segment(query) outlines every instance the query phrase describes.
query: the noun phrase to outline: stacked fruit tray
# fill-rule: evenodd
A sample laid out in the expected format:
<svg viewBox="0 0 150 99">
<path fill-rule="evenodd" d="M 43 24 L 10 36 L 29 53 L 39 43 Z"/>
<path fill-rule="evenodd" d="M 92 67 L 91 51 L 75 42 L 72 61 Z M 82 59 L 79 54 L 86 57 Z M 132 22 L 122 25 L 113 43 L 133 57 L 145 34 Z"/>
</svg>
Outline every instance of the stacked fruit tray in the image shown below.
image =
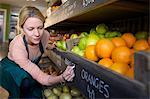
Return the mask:
<svg viewBox="0 0 150 99">
<path fill-rule="evenodd" d="M 67 84 L 65 83 L 63 84 L 56 85 L 49 87 L 45 87 L 43 91 L 43 97 L 46 99 L 86 99 L 84 95 L 81 93 L 79 89 L 74 86 L 70 85 L 72 84 Z"/>
</svg>

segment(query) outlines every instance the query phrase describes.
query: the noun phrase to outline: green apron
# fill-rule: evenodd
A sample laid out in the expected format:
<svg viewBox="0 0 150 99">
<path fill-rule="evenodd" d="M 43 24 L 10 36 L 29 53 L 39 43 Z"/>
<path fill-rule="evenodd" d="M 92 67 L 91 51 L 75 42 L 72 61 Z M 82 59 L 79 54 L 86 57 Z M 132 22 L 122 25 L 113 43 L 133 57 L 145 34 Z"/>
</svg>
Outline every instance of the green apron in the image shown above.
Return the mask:
<svg viewBox="0 0 150 99">
<path fill-rule="evenodd" d="M 20 96 L 20 87 L 23 80 L 23 79 L 28 78 L 30 81 L 32 85 L 32 89 L 31 87 L 29 91 L 28 91 L 31 95 L 32 96 L 36 98 L 42 98 L 42 85 L 40 85 L 37 81 L 33 79 L 31 75 L 24 70 L 25 69 L 20 68 L 20 66 L 13 61 L 11 60 L 7 57 L 6 57 L 0 61 L 0 85 L 8 91 L 10 95 L 9 98 L 19 98 Z M 40 50 L 42 54 L 37 59 L 33 61 L 32 62 L 38 65 L 39 62 L 43 53 L 44 53 L 43 47 L 41 42 L 40 40 L 39 48 L 40 46 Z M 25 37 L 24 35 L 23 39 L 26 49 L 28 53 L 28 59 L 29 57 L 28 45 L 26 41 Z"/>
</svg>

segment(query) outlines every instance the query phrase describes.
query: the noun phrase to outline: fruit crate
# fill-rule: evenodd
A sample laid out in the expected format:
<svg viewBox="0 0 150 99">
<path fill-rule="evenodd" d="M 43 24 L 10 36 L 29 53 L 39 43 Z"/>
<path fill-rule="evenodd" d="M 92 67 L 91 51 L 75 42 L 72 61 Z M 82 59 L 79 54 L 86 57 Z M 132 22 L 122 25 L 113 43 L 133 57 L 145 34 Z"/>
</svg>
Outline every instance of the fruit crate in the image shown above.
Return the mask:
<svg viewBox="0 0 150 99">
<path fill-rule="evenodd" d="M 48 57 L 55 65 L 60 71 L 60 72 L 65 70 L 66 65 L 63 58 L 59 55 L 58 56 L 57 52 L 54 51 L 54 49 L 52 50 L 47 49 L 45 52 Z M 55 49 L 55 50 L 56 50 L 57 49 Z"/>
<path fill-rule="evenodd" d="M 149 95 L 149 86 L 150 88 L 149 81 L 149 54 L 144 54 L 139 53 L 135 54 L 135 58 L 138 62 L 137 56 L 138 58 L 140 57 L 136 55 L 138 55 L 142 56 L 147 59 L 145 61 L 145 58 L 143 62 L 146 62 L 144 71 L 141 72 L 141 68 L 139 68 L 138 64 L 136 67 L 135 65 L 135 78 L 134 80 L 126 77 L 122 75 L 100 65 L 92 61 L 90 61 L 84 58 L 74 54 L 70 52 L 65 52 L 61 54 L 60 54 L 61 52 L 58 54 L 60 55 L 64 58 L 65 58 L 76 65 L 75 72 L 75 76 L 76 74 L 74 81 L 74 85 L 77 86 L 84 95 L 90 99 L 107 98 L 133 98 L 148 99 Z M 140 81 L 139 78 L 141 76 L 136 77 L 137 76 L 144 72 L 145 74 L 142 75 L 146 77 L 143 77 Z M 140 74 L 139 72 L 136 74 L 137 71 L 140 71 Z M 147 56 L 144 56 L 143 55 L 146 55 Z M 145 72 L 146 71 L 148 72 Z"/>
<path fill-rule="evenodd" d="M 146 92 L 149 97 L 150 97 L 150 52 L 146 52 L 140 51 L 142 52 L 135 53 L 135 79 L 145 84 L 146 85 L 148 90 L 146 91 L 148 92 Z"/>
</svg>

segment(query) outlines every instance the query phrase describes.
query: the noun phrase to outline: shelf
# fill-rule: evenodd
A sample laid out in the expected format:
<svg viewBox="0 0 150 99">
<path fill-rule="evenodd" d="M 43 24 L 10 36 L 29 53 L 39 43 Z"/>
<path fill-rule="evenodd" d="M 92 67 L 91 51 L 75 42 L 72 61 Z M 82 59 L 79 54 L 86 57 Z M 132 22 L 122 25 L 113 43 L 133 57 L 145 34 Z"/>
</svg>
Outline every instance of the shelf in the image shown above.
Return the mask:
<svg viewBox="0 0 150 99">
<path fill-rule="evenodd" d="M 57 6 L 61 4 L 61 0 L 50 0 L 48 1 L 48 5 L 49 7 L 53 6 Z"/>
<path fill-rule="evenodd" d="M 78 31 L 78 29 L 83 29 L 87 27 L 92 28 L 89 26 L 93 26 L 103 22 L 110 24 L 114 22 L 115 21 L 119 22 L 119 25 L 121 23 L 120 29 L 122 33 L 125 31 L 129 31 L 133 33 L 134 33 L 140 30 L 147 30 L 149 25 L 148 21 L 149 11 L 149 0 L 69 0 L 62 5 L 46 19 L 45 28 L 55 29 L 59 30 L 64 29 L 69 30 L 68 28 L 74 29 L 74 30 Z M 96 63 L 74 54 L 70 52 L 62 52 L 56 49 L 51 50 L 56 53 L 62 60 L 66 58 L 75 64 L 76 64 L 75 73 L 74 85 L 78 87 L 87 97 L 91 99 L 104 98 L 139 98 L 144 99 L 149 97 L 149 84 L 150 78 L 149 80 L 150 69 L 149 64 L 150 59 L 149 54 L 147 54 L 139 53 L 135 54 L 136 61 L 135 59 L 135 78 L 136 79 L 132 80 L 104 67 L 99 65 Z M 63 69 L 62 65 L 58 64 L 58 68 Z M 144 64 L 139 67 L 139 64 Z M 119 21 L 119 20 L 123 20 L 124 21 Z M 57 63 L 56 59 L 55 61 Z M 118 26 L 117 24 L 116 27 Z M 53 56 L 48 56 L 51 57 Z"/>
<path fill-rule="evenodd" d="M 49 28 L 47 27 L 54 28 L 52 27 L 56 25 L 59 26 L 57 24 L 71 23 L 90 24 L 98 24 L 101 22 L 108 22 L 119 19 L 126 18 L 126 19 L 132 17 L 139 16 L 148 15 L 148 0 L 127 0 L 90 0 L 88 1 L 90 2 L 84 3 L 89 0 L 85 0 L 78 0 L 68 0 L 67 2 L 63 4 L 55 11 L 46 19 L 45 28 Z"/>
</svg>

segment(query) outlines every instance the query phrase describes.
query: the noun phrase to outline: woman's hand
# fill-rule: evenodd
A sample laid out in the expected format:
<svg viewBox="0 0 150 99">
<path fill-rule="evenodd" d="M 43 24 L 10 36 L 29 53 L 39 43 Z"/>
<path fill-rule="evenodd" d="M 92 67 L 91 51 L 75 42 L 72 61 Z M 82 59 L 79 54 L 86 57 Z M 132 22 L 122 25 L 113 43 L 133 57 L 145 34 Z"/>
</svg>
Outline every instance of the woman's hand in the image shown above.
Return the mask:
<svg viewBox="0 0 150 99">
<path fill-rule="evenodd" d="M 67 67 L 63 73 L 62 72 L 62 77 L 64 80 L 65 81 L 72 81 L 75 75 L 74 71 L 73 67 L 74 69 L 74 66 L 67 66 Z"/>
</svg>

